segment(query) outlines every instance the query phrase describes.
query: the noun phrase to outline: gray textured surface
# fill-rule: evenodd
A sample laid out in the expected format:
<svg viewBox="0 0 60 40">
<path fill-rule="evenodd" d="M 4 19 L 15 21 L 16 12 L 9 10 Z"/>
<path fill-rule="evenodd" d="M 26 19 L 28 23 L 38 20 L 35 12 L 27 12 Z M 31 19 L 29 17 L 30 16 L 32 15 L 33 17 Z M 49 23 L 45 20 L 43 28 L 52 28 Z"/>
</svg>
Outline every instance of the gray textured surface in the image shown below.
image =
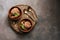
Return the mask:
<svg viewBox="0 0 60 40">
<path fill-rule="evenodd" d="M 58 36 L 60 32 L 58 29 L 59 24 L 58 26 L 59 21 L 58 23 L 59 20 L 57 19 L 60 19 L 58 15 L 60 15 L 57 13 L 59 13 L 58 9 L 59 9 L 57 4 L 58 4 L 56 0 L 0 0 L 0 40 L 59 40 L 59 36 Z M 33 30 L 29 33 L 25 35 L 23 34 L 24 35 L 19 35 L 14 32 L 10 27 L 8 24 L 7 20 L 8 12 L 9 8 L 10 8 L 15 5 L 19 5 L 17 4 L 24 4 L 32 6 L 33 9 L 35 10 L 38 17 L 38 22 Z"/>
</svg>

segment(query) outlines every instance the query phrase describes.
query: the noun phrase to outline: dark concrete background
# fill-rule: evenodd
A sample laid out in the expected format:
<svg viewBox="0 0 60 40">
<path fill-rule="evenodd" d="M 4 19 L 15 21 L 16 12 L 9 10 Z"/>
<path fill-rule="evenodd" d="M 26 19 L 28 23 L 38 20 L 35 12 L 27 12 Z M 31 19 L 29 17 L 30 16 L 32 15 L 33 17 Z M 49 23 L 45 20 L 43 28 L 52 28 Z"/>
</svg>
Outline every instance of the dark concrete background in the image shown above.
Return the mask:
<svg viewBox="0 0 60 40">
<path fill-rule="evenodd" d="M 58 10 L 60 10 L 60 6 L 59 1 L 55 0 L 0 0 L 0 40 L 59 40 L 60 38 L 60 14 L 59 16 L 60 11 Z M 13 31 L 8 24 L 7 15 L 8 17 L 8 12 L 9 8 L 10 8 L 15 5 L 19 5 L 17 4 L 24 4 L 29 5 L 35 10 L 38 17 L 38 22 L 33 30 L 27 34 L 18 34 Z"/>
</svg>

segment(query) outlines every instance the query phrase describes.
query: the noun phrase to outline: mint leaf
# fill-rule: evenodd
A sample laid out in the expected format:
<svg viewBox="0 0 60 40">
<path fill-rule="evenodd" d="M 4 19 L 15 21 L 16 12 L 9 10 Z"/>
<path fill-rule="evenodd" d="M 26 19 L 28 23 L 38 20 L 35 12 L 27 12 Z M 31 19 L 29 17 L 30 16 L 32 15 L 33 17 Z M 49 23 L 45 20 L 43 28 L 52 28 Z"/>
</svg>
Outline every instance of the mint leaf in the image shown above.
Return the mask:
<svg viewBox="0 0 60 40">
<path fill-rule="evenodd" d="M 22 24 L 20 25 L 22 29 L 25 29 L 24 25 Z"/>
<path fill-rule="evenodd" d="M 17 17 L 18 16 L 20 15 L 17 13 L 12 14 Z"/>
</svg>

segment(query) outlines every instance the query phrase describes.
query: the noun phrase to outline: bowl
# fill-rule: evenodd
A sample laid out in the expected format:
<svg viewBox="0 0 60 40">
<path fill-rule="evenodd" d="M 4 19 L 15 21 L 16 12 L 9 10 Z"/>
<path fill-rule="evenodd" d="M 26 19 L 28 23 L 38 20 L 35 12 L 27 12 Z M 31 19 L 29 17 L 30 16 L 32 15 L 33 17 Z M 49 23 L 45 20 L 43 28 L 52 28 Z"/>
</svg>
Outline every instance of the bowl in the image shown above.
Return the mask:
<svg viewBox="0 0 60 40">
<path fill-rule="evenodd" d="M 8 13 L 8 17 L 12 20 L 17 20 L 21 18 L 22 13 L 20 8 L 16 6 L 15 6 L 11 8 L 10 9 Z"/>
<path fill-rule="evenodd" d="M 27 19 L 22 19 L 24 20 L 20 20 L 18 24 L 19 28 L 20 31 L 24 32 L 28 32 L 32 30 L 33 29 L 33 25 L 31 20 Z M 31 27 L 27 28 L 25 26 L 25 30 L 24 28 L 20 28 L 22 27 L 20 26 L 22 21 L 26 21 L 24 22 L 29 21 L 31 25 Z"/>
</svg>

